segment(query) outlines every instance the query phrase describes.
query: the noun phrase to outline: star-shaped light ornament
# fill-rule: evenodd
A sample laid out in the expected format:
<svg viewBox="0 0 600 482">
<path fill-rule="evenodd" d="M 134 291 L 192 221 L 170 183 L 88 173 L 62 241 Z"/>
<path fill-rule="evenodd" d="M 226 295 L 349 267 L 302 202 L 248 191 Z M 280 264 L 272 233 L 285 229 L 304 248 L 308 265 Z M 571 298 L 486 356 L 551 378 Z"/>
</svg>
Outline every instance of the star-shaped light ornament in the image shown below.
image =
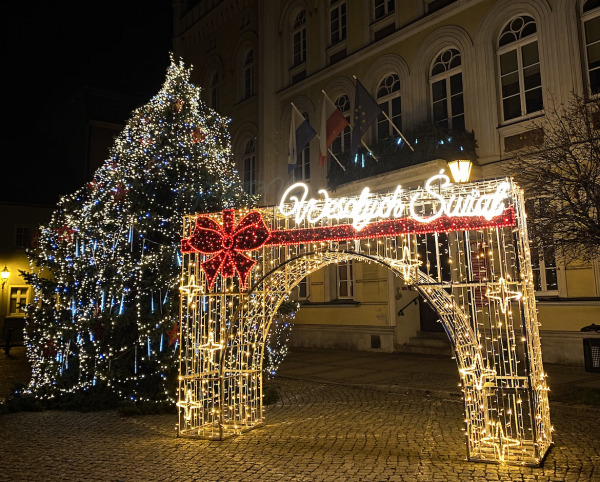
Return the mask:
<svg viewBox="0 0 600 482">
<path fill-rule="evenodd" d="M 76 233 L 76 229 L 71 229 L 65 222 L 62 227 L 54 230 L 58 233 L 58 240 L 59 242 L 65 240 L 66 240 L 71 243 L 73 234 Z"/>
<path fill-rule="evenodd" d="M 410 250 L 408 246 L 404 246 L 403 249 L 402 256 L 399 260 L 395 260 L 392 264 L 400 268 L 403 274 L 405 282 L 408 283 L 411 277 L 416 277 L 415 269 L 423 263 L 419 260 L 411 257 Z"/>
<path fill-rule="evenodd" d="M 201 286 L 199 286 L 196 282 L 196 278 L 194 274 L 191 274 L 188 281 L 188 284 L 180 287 L 180 291 L 184 294 L 190 297 L 194 296 L 197 292 L 201 290 Z"/>
<path fill-rule="evenodd" d="M 474 358 L 473 363 L 470 367 L 458 370 L 465 379 L 465 385 L 469 385 L 468 380 L 472 378 L 474 387 L 478 390 L 481 390 L 485 387 L 496 387 L 495 379 L 496 377 L 496 372 L 494 369 L 486 368 L 483 363 L 482 358 L 480 353 L 477 353 Z"/>
<path fill-rule="evenodd" d="M 179 340 L 179 326 L 177 322 L 175 322 L 175 323 L 172 330 L 166 332 L 166 333 L 169 337 L 169 346 L 171 346 Z"/>
<path fill-rule="evenodd" d="M 502 313 L 506 313 L 510 306 L 511 300 L 513 299 L 516 301 L 520 300 L 522 296 L 522 293 L 515 291 L 510 290 L 507 282 L 504 278 L 500 278 L 498 288 L 492 291 L 488 288 L 486 291 L 486 296 L 488 299 L 495 300 L 499 303 Z"/>
<path fill-rule="evenodd" d="M 179 401 L 176 405 L 184 410 L 184 419 L 189 422 L 192 416 L 192 411 L 201 407 L 201 404 L 195 401 L 192 394 L 192 390 L 188 388 L 186 391 L 185 401 Z"/>
<path fill-rule="evenodd" d="M 221 343 L 215 343 L 214 338 L 214 333 L 215 332 L 211 331 L 208 334 L 208 339 L 207 343 L 199 346 L 200 349 L 205 350 L 210 352 L 211 356 L 215 353 L 214 352 L 218 350 L 223 348 L 223 344 Z"/>
<path fill-rule="evenodd" d="M 519 440 L 505 436 L 501 422 L 491 423 L 490 435 L 481 439 L 483 445 L 493 448 L 495 457 L 503 463 L 509 456 L 511 447 L 517 447 L 521 445 Z"/>
</svg>

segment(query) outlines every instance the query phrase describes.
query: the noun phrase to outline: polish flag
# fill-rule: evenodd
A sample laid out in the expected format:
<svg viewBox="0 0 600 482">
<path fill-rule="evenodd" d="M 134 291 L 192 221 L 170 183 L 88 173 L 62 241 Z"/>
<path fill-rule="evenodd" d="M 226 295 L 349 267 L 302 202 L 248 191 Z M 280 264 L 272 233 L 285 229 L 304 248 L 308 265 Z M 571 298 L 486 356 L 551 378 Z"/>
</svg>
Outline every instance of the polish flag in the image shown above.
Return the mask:
<svg viewBox="0 0 600 482">
<path fill-rule="evenodd" d="M 350 124 L 325 93 L 322 108 L 322 112 L 320 134 L 319 159 L 319 163 L 322 167 L 326 164 L 328 148 L 339 134 Z"/>
</svg>

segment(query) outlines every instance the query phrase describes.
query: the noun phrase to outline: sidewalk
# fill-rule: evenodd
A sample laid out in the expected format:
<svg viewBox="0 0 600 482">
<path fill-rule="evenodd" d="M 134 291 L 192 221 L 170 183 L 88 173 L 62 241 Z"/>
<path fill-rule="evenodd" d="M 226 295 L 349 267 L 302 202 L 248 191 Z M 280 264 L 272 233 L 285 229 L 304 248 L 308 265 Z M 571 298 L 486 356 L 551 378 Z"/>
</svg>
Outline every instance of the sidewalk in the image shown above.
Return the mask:
<svg viewBox="0 0 600 482">
<path fill-rule="evenodd" d="M 392 392 L 408 392 L 436 397 L 460 397 L 459 376 L 455 360 L 449 357 L 399 353 L 381 353 L 299 348 L 292 348 L 277 373 L 277 377 L 358 386 L 370 386 Z M 552 364 L 543 364 L 548 377 L 548 382 L 552 396 L 578 388 L 600 388 L 600 374 L 586 373 L 584 368 Z"/>
</svg>

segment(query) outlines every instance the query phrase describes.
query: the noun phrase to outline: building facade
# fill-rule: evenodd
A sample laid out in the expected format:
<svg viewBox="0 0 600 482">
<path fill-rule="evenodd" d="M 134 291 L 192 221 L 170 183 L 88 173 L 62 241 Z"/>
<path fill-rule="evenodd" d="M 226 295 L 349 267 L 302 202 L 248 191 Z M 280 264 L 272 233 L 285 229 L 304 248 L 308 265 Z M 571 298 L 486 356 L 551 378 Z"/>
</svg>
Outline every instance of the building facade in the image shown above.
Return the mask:
<svg viewBox="0 0 600 482">
<path fill-rule="evenodd" d="M 276 205 L 287 187 L 300 180 L 310 187 L 311 197 L 318 197 L 318 190 L 328 188 L 328 164 L 336 161 L 329 157 L 324 167 L 318 163 L 318 139 L 314 139 L 299 156 L 295 169 L 288 173 L 287 153 L 293 103 L 319 132 L 322 105 L 325 93 L 350 121 L 353 113 L 356 76 L 400 130 L 407 132 L 426 122 L 457 132 L 473 132 L 477 142 L 478 165 L 472 173 L 472 180 L 511 175 L 502 159 L 510 158 L 510 152 L 536 140 L 527 121 L 542 115 L 544 106 L 567 101 L 572 92 L 585 96 L 600 94 L 600 0 L 307 0 L 174 0 L 174 52 L 194 66 L 193 81 L 204 89 L 204 100 L 219 112 L 230 117 L 233 152 L 247 191 L 261 195 L 261 205 Z M 296 290 L 295 296 L 303 302 L 291 340 L 296 345 L 371 350 L 435 353 L 446 349 L 435 315 L 411 291 L 382 267 L 359 263 L 339 264 L 311 274 Z M 531 250 L 536 274 L 537 294 L 544 355 L 551 362 L 584 364 L 580 328 L 600 320 L 600 261 L 567 269 L 549 248 L 543 253 Z M 392 191 L 399 183 L 405 188 L 415 187 L 446 166 L 444 160 L 428 159 L 418 164 L 339 184 L 334 196 L 357 195 L 366 187 L 378 192 Z M 398 136 L 391 122 L 380 116 L 363 139 L 367 145 Z M 350 147 L 350 129 L 345 129 L 331 147 L 335 154 L 341 154 Z"/>
</svg>

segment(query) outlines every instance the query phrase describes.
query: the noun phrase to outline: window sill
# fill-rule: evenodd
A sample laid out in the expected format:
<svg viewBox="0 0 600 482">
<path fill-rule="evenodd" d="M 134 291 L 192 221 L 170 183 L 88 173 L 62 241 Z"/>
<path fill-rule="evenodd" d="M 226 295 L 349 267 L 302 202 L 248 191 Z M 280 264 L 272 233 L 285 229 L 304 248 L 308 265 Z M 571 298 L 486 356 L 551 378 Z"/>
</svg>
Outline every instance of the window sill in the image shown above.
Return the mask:
<svg viewBox="0 0 600 482">
<path fill-rule="evenodd" d="M 289 74 L 292 76 L 304 70 L 306 70 L 306 61 L 303 61 L 302 63 L 295 65 L 288 70 Z"/>
<path fill-rule="evenodd" d="M 328 57 L 328 58 L 337 53 L 345 49 L 347 45 L 347 39 L 342 39 L 335 44 L 326 49 L 326 53 Z"/>
<path fill-rule="evenodd" d="M 395 12 L 393 12 L 370 24 L 371 42 L 376 42 L 381 39 L 376 39 L 376 34 L 386 28 L 390 28 L 390 25 L 394 25 L 394 30 L 388 34 L 383 37 L 383 39 L 395 31 Z"/>
<path fill-rule="evenodd" d="M 251 101 L 256 99 L 257 98 L 257 94 L 255 94 L 250 97 L 240 100 L 238 103 L 234 104 L 234 107 L 238 108 L 250 103 Z"/>
<path fill-rule="evenodd" d="M 505 130 L 509 130 L 510 128 L 514 128 L 520 124 L 529 121 L 545 116 L 544 111 L 539 111 L 534 113 L 519 117 L 503 123 L 498 126 L 497 128 L 501 133 Z M 516 130 L 515 133 L 521 132 L 521 130 Z"/>
</svg>

